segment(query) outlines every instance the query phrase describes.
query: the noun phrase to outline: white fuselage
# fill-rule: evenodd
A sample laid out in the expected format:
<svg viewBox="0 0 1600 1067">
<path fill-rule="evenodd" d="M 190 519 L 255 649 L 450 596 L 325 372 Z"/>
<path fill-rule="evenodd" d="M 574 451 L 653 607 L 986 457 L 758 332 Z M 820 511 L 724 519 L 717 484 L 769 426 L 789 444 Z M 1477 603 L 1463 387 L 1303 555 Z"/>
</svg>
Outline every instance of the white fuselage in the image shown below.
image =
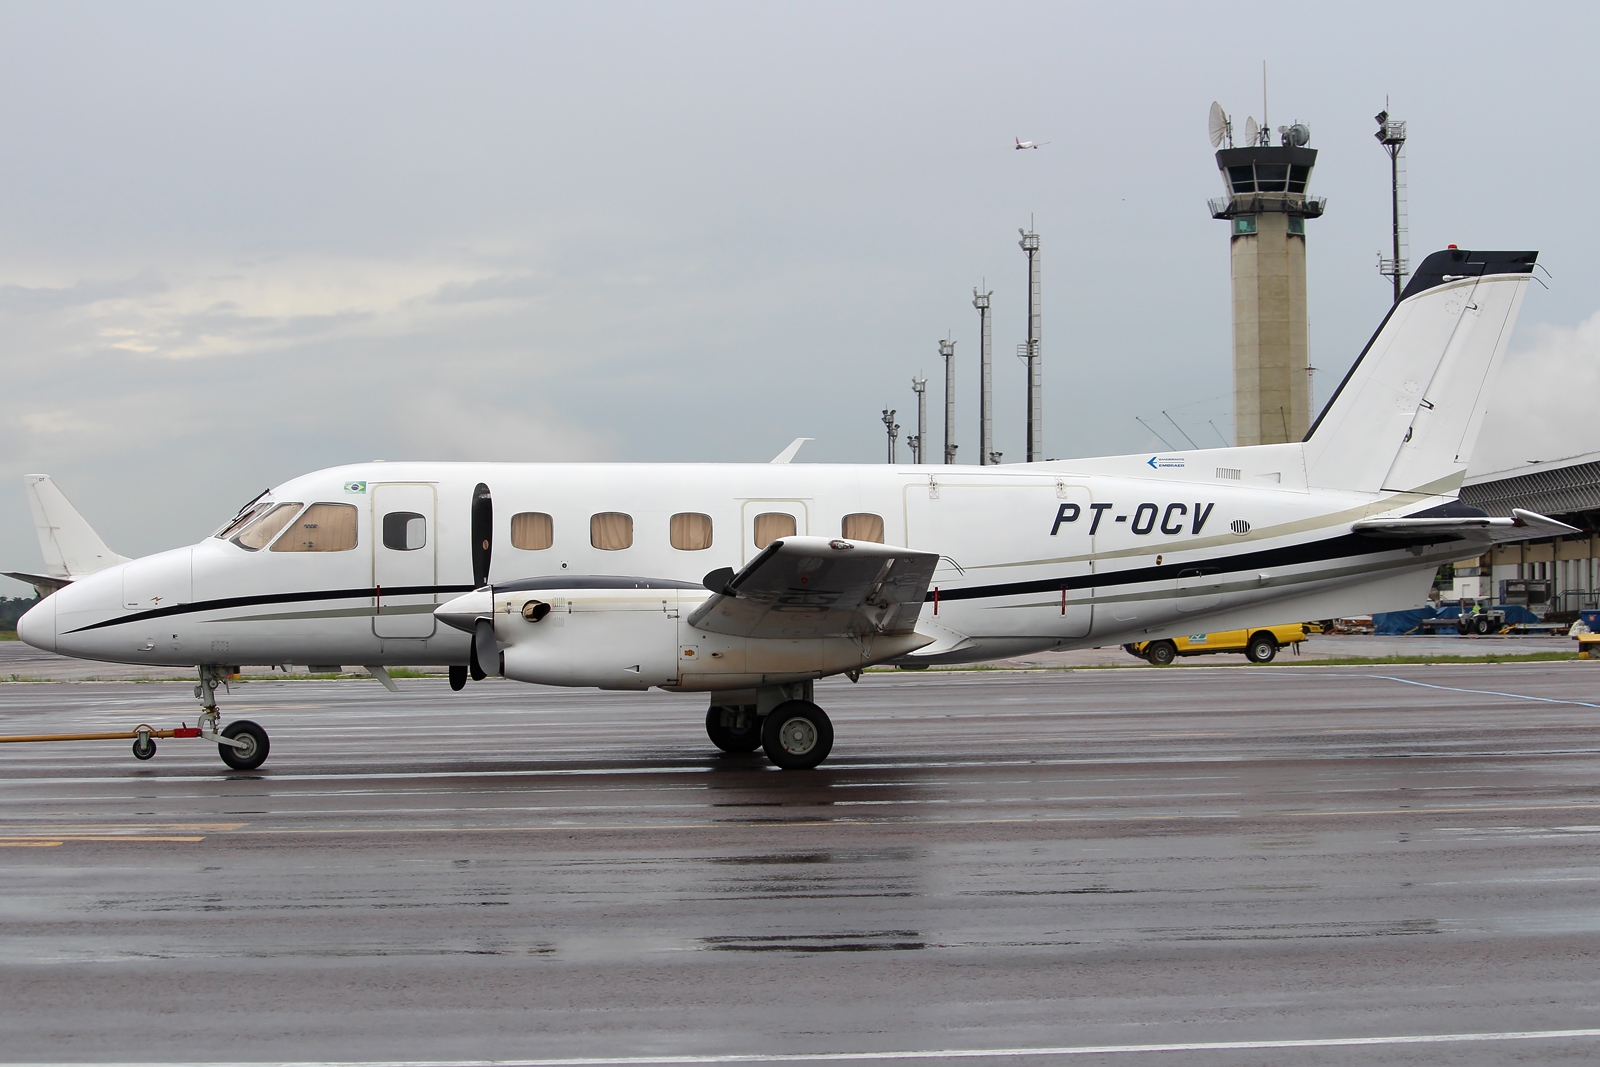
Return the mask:
<svg viewBox="0 0 1600 1067">
<path fill-rule="evenodd" d="M 473 589 L 473 497 L 486 486 L 492 502 L 489 584 L 622 575 L 683 584 L 659 608 L 671 617 L 709 595 L 698 583 L 717 567 L 741 568 L 760 552 L 757 537 L 787 534 L 866 538 L 879 518 L 885 543 L 942 555 L 916 630 L 932 642 L 899 662 L 972 662 L 1034 652 L 1402 607 L 1420 603 L 1450 547 L 1404 548 L 1353 536 L 1349 524 L 1367 516 L 1417 511 L 1445 498 L 1416 492 L 1367 494 L 1306 487 L 1301 444 L 983 467 L 950 465 L 373 463 L 327 469 L 285 482 L 262 501 L 354 506 L 354 547 L 286 552 L 277 540 L 253 551 L 221 536 L 90 574 L 54 594 L 27 618 L 25 639 L 76 657 L 162 665 L 309 664 L 409 665 L 466 663 L 472 637 L 435 620 L 433 608 Z M 674 515 L 709 516 L 709 548 L 674 548 Z M 634 659 L 619 630 L 615 650 L 603 638 L 586 654 Z M 705 659 L 685 688 L 718 689 L 716 673 Z M 681 687 L 671 669 L 650 684 Z M 294 523 L 281 536 L 302 536 Z"/>
</svg>

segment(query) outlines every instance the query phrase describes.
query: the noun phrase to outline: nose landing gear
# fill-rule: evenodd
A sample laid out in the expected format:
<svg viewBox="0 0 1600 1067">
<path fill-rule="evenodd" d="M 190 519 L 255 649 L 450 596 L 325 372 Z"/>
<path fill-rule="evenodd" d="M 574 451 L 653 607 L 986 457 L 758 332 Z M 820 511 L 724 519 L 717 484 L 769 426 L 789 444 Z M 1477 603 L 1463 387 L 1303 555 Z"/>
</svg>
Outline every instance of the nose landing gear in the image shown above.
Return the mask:
<svg viewBox="0 0 1600 1067">
<path fill-rule="evenodd" d="M 269 750 L 269 739 L 265 730 L 252 720 L 238 720 L 220 728 L 220 713 L 216 700 L 216 690 L 219 684 L 225 684 L 222 672 L 217 666 L 203 665 L 199 667 L 200 681 L 193 691 L 203 706 L 198 721 L 201 738 L 217 743 L 220 757 L 225 764 L 234 770 L 253 770 L 265 763 Z M 136 741 L 135 755 L 144 760 L 150 756 L 140 756 Z M 155 748 L 151 742 L 151 756 Z"/>
</svg>

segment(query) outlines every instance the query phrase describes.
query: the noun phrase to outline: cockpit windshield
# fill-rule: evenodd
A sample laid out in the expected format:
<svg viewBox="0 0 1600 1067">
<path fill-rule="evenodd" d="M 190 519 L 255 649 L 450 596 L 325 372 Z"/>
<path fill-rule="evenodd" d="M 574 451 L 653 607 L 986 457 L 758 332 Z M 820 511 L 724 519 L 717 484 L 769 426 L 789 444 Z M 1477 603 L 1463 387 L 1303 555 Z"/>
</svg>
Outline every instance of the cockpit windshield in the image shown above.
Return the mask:
<svg viewBox="0 0 1600 1067">
<path fill-rule="evenodd" d="M 220 539 L 230 539 L 250 522 L 270 509 L 272 505 L 268 502 L 254 505 L 247 505 L 240 513 L 214 536 Z"/>
<path fill-rule="evenodd" d="M 242 520 L 245 524 L 231 539 L 242 548 L 253 551 L 261 549 L 270 543 L 290 522 L 303 505 L 298 502 L 286 502 L 257 509 Z"/>
</svg>

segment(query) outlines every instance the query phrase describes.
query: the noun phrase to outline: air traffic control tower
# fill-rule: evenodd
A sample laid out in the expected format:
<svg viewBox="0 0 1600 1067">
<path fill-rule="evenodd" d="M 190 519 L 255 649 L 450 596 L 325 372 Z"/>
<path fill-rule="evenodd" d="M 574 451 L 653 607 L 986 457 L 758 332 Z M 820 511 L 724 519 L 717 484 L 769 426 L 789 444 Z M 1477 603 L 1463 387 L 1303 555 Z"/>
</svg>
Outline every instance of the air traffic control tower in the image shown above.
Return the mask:
<svg viewBox="0 0 1600 1067">
<path fill-rule="evenodd" d="M 1310 129 L 1300 124 L 1280 128 L 1281 145 L 1272 146 L 1268 130 L 1257 130 L 1253 118 L 1246 130 L 1246 147 L 1232 147 L 1231 122 L 1224 123 L 1228 146 L 1215 152 L 1227 195 L 1209 201 L 1213 217 L 1229 222 L 1231 250 L 1235 444 L 1248 445 L 1302 440 L 1312 417 L 1308 355 L 1305 221 L 1322 216 L 1325 200 L 1306 195 L 1318 152 L 1307 147 Z M 1213 119 L 1213 145 L 1222 143 Z"/>
</svg>

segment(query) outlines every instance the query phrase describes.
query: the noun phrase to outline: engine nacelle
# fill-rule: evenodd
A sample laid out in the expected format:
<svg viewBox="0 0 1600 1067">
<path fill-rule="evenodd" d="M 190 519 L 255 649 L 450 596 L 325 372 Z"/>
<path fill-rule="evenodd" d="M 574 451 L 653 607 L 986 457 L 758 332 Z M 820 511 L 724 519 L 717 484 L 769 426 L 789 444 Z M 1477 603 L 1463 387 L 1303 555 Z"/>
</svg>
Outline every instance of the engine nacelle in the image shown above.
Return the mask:
<svg viewBox="0 0 1600 1067">
<path fill-rule="evenodd" d="M 654 686 L 683 691 L 716 691 L 786 683 L 845 672 L 899 657 L 931 642 L 920 634 L 796 639 L 747 638 L 706 632 L 687 624 L 686 617 L 710 595 L 702 586 L 652 579 L 596 577 L 571 579 L 537 579 L 503 584 L 459 597 L 435 610 L 441 621 L 472 633 L 479 619 L 492 618 L 498 665 L 481 647 L 477 653 L 484 668 L 514 680 L 547 685 L 641 690 Z"/>
</svg>

